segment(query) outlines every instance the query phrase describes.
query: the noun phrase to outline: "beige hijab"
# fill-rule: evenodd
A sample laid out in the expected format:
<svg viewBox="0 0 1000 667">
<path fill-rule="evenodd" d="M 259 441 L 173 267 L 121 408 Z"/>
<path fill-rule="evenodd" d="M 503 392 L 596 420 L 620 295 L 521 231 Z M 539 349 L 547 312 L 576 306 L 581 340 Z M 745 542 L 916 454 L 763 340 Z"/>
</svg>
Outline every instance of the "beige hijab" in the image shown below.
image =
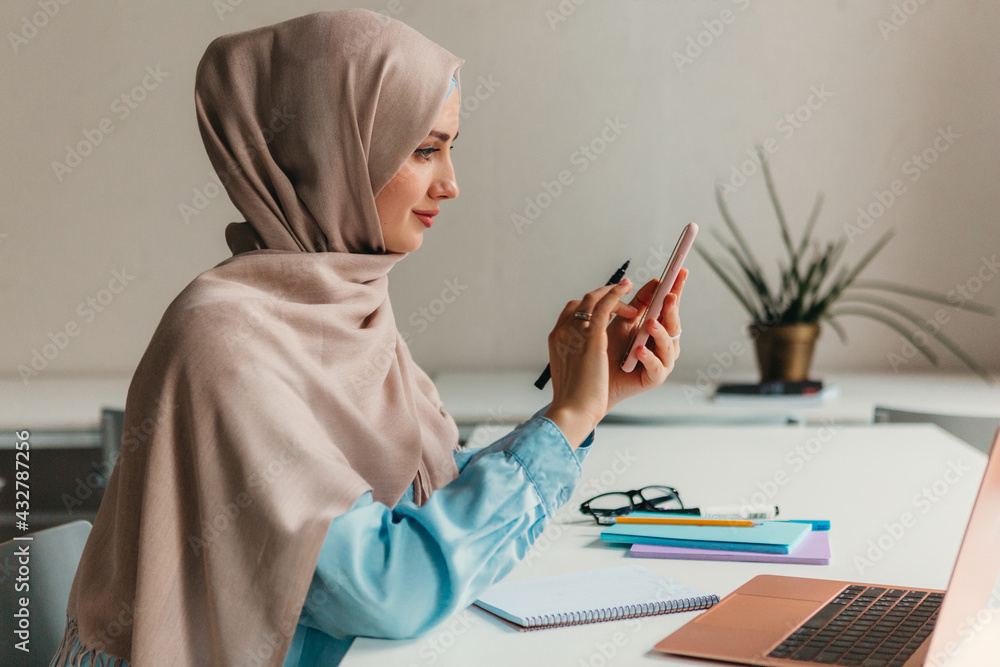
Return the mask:
<svg viewBox="0 0 1000 667">
<path fill-rule="evenodd" d="M 415 364 L 397 330 L 387 292 L 388 272 L 405 254 L 386 254 L 374 198 L 429 132 L 462 61 L 404 24 L 364 9 L 317 13 L 213 40 L 197 69 L 195 96 L 199 126 L 212 163 L 246 222 L 230 225 L 226 235 L 235 256 L 197 277 L 168 307 L 136 371 L 127 395 L 123 445 L 75 577 L 68 605 L 68 631 L 59 655 L 77 665 L 87 652 L 101 651 L 141 667 L 163 665 L 280 665 L 290 643 L 329 524 L 368 489 L 380 501 L 393 506 L 412 482 L 418 504 L 458 474 L 451 454 L 458 432 L 427 375 Z M 84 649 L 69 655 L 74 638 Z"/>
</svg>

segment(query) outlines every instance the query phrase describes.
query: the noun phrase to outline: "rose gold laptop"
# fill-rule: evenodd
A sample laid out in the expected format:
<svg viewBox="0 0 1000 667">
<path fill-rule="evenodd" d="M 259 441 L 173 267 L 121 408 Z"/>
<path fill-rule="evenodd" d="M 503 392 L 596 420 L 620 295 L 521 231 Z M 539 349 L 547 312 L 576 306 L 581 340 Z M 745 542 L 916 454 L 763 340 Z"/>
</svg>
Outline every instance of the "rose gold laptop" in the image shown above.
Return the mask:
<svg viewBox="0 0 1000 667">
<path fill-rule="evenodd" d="M 998 430 L 947 591 L 904 589 L 850 582 L 767 575 L 757 576 L 656 645 L 656 650 L 667 653 L 755 665 L 845 665 L 869 667 L 1000 667 L 1000 456 L 1000 434 Z"/>
</svg>

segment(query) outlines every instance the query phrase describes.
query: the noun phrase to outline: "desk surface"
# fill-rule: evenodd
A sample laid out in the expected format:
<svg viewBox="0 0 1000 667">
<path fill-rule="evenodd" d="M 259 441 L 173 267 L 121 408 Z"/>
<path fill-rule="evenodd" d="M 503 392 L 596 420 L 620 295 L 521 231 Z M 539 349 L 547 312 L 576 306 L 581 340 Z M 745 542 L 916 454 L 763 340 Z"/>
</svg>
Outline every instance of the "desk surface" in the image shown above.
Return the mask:
<svg viewBox="0 0 1000 667">
<path fill-rule="evenodd" d="M 702 391 L 697 381 L 673 377 L 657 388 L 621 403 L 610 415 L 615 418 L 707 423 L 746 422 L 789 414 L 799 421 L 817 422 L 826 417 L 840 423 L 870 423 L 875 404 L 911 410 L 985 416 L 1000 415 L 1000 386 L 989 387 L 977 378 L 966 375 L 891 375 L 833 374 L 825 378 L 840 387 L 840 396 L 810 405 L 791 401 L 770 401 L 761 405 L 718 405 L 710 399 L 711 389 Z M 69 378 L 42 376 L 25 383 L 17 378 L 0 378 L 0 430 L 97 428 L 102 407 L 123 408 L 131 377 L 121 376 Z M 449 372 L 436 375 L 434 379 L 446 409 L 460 424 L 485 423 L 520 423 L 552 399 L 551 381 L 541 392 L 533 386 L 537 371 L 504 372 Z"/>
<path fill-rule="evenodd" d="M 713 402 L 714 382 L 710 387 L 708 378 L 689 381 L 671 376 L 663 385 L 622 402 L 608 415 L 614 418 L 670 421 L 674 423 L 715 423 L 756 421 L 781 416 L 792 416 L 797 421 L 818 422 L 826 417 L 840 423 L 871 423 L 875 405 L 924 412 L 938 412 L 963 415 L 1000 416 L 1000 386 L 991 387 L 972 375 L 903 375 L 828 374 L 823 380 L 839 387 L 839 396 L 822 400 L 782 399 L 757 399 L 755 403 L 723 404 Z M 513 372 L 449 372 L 436 375 L 434 380 L 446 410 L 460 423 L 520 423 L 552 399 L 552 382 L 540 391 L 533 384 L 539 373 L 535 371 Z"/>
<path fill-rule="evenodd" d="M 946 588 L 987 459 L 982 453 L 930 425 L 803 427 L 679 427 L 600 425 L 577 490 L 508 579 L 519 579 L 635 563 L 696 588 L 724 596 L 757 574 L 777 574 L 917 587 Z M 688 506 L 739 504 L 743 498 L 778 503 L 783 517 L 831 519 L 832 563 L 827 566 L 631 559 L 625 548 L 599 543 L 599 527 L 578 513 L 579 502 L 602 491 L 628 489 L 656 483 L 676 486 Z M 358 638 L 342 663 L 344 667 L 371 665 L 577 665 L 631 664 L 656 661 L 666 664 L 704 665 L 709 663 L 665 656 L 651 651 L 651 646 L 701 612 L 690 612 L 527 632 L 518 632 L 473 607 L 461 611 L 423 637 L 405 642 Z M 908 513 L 911 527 L 900 527 Z"/>
</svg>

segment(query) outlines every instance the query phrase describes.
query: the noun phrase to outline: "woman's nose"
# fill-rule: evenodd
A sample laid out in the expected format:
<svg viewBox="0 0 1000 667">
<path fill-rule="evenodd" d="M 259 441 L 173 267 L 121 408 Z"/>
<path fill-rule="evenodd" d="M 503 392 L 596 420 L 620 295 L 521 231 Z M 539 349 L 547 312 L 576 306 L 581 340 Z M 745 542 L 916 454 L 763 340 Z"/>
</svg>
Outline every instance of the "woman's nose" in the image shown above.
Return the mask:
<svg viewBox="0 0 1000 667">
<path fill-rule="evenodd" d="M 431 186 L 431 190 L 429 194 L 434 198 L 439 199 L 450 199 L 459 196 L 459 190 L 453 166 L 449 160 L 446 165 L 442 167 L 442 171 L 435 179 Z"/>
</svg>

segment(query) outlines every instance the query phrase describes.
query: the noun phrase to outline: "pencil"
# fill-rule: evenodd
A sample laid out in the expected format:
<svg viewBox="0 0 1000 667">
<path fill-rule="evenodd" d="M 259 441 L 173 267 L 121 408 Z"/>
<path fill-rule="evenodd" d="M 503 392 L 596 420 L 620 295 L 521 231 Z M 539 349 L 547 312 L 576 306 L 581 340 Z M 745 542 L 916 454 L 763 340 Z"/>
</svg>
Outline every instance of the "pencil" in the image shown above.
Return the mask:
<svg viewBox="0 0 1000 667">
<path fill-rule="evenodd" d="M 624 276 L 631 259 L 629 259 L 613 274 L 606 284 L 606 286 L 619 283 Z M 534 384 L 539 390 L 543 390 L 551 376 L 551 368 L 549 363 Z"/>
<path fill-rule="evenodd" d="M 683 525 L 704 526 L 743 527 L 751 527 L 760 525 L 760 522 L 747 520 L 715 520 L 703 518 L 653 517 L 634 517 L 624 516 L 615 518 L 616 523 L 627 524 Z"/>
</svg>

